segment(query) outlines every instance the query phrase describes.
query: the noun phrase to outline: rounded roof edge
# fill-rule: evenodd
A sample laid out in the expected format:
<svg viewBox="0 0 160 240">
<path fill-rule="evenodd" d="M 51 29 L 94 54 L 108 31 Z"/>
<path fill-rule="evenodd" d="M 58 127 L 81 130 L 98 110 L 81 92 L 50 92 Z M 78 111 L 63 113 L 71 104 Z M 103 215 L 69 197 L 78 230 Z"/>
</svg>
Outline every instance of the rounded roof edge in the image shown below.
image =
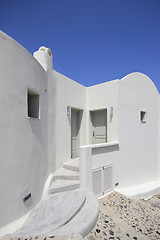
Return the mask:
<svg viewBox="0 0 160 240">
<path fill-rule="evenodd" d="M 41 68 L 45 71 L 41 65 L 37 60 L 32 54 L 33 53 L 31 53 L 24 47 L 18 42 L 14 39 L 4 32 L 0 30 L 0 38 L 4 39 L 5 40 L 9 41 L 13 44 L 20 48 L 21 50 L 25 52 L 25 54 L 26 54 L 34 60 Z"/>
<path fill-rule="evenodd" d="M 0 29 L 0 37 L 7 40 L 11 41 L 11 42 L 19 47 L 23 50 L 28 54 L 32 56 L 33 57 L 31 53 L 18 42 L 10 36 L 2 31 Z"/>
<path fill-rule="evenodd" d="M 152 82 L 151 78 L 149 78 L 146 74 L 139 72 L 134 72 L 127 74 L 127 75 L 120 79 L 120 81 L 128 80 L 130 78 L 134 76 L 135 77 L 140 77 L 146 80 L 150 83 L 157 93 L 159 96 L 159 92 L 153 81 Z M 132 79 L 133 81 L 135 80 L 133 79 Z"/>
</svg>

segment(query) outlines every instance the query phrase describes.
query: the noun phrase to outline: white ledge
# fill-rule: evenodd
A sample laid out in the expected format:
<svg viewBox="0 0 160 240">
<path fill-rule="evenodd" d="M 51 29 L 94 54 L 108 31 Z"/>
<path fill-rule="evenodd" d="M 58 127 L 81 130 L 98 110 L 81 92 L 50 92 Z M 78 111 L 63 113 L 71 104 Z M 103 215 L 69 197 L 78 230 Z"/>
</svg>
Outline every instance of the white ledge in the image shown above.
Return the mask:
<svg viewBox="0 0 160 240">
<path fill-rule="evenodd" d="M 113 141 L 115 142 L 110 142 L 98 144 L 94 144 L 90 145 L 80 146 L 80 148 L 93 148 L 91 149 L 95 148 L 108 147 L 112 146 L 119 145 L 119 141 Z"/>
</svg>

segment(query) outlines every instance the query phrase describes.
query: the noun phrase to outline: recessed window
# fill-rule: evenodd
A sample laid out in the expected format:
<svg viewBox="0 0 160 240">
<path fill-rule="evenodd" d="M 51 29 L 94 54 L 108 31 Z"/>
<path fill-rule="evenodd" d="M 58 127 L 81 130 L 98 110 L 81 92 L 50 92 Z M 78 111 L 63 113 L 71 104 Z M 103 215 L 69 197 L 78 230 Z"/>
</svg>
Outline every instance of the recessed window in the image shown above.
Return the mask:
<svg viewBox="0 0 160 240">
<path fill-rule="evenodd" d="M 144 111 L 140 111 L 140 119 L 141 123 L 146 123 L 146 117 L 147 113 Z"/>
<path fill-rule="evenodd" d="M 39 95 L 33 91 L 32 90 L 28 90 L 28 97 L 27 95 L 28 101 L 28 117 L 35 118 L 39 118 Z"/>
</svg>

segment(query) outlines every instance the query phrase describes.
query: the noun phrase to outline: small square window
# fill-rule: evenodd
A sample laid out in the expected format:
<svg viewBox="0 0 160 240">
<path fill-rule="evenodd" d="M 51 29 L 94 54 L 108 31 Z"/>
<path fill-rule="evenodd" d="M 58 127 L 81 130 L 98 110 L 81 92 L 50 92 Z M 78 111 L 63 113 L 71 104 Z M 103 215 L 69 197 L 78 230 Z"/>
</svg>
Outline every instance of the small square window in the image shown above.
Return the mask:
<svg viewBox="0 0 160 240">
<path fill-rule="evenodd" d="M 140 114 L 140 119 L 141 123 L 146 123 L 146 117 L 147 113 L 145 111 L 141 111 Z"/>
<path fill-rule="evenodd" d="M 30 90 L 28 90 L 27 101 L 28 99 L 28 117 L 35 118 L 39 118 L 39 95 L 36 93 Z"/>
</svg>

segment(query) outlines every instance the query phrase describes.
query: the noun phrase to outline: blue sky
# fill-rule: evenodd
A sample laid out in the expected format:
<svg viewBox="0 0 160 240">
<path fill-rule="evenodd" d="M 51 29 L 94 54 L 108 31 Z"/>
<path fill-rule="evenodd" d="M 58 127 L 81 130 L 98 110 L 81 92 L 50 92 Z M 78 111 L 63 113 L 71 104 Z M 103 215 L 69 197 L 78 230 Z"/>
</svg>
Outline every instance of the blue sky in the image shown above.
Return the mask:
<svg viewBox="0 0 160 240">
<path fill-rule="evenodd" d="M 12 37 L 32 53 L 43 45 L 50 48 L 53 54 L 53 62 L 55 70 L 86 86 L 92 85 L 123 77 L 128 74 L 136 71 L 147 74 L 153 80 L 160 93 L 160 0 L 44 0 L 0 0 L 0 29 Z"/>
</svg>

